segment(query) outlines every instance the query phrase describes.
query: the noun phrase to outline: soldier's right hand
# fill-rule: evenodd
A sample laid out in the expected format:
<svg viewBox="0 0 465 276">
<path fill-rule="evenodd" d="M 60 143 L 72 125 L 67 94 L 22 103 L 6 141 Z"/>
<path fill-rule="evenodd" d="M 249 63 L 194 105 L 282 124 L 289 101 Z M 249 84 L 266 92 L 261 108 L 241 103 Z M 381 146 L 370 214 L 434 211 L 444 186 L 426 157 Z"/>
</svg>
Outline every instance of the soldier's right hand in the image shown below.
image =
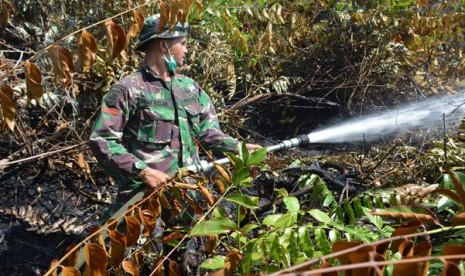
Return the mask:
<svg viewBox="0 0 465 276">
<path fill-rule="evenodd" d="M 167 184 L 171 179 L 171 177 L 162 171 L 154 169 L 147 167 L 140 172 L 139 176 L 146 185 L 150 188 L 154 189 L 161 188 L 167 185 Z"/>
</svg>

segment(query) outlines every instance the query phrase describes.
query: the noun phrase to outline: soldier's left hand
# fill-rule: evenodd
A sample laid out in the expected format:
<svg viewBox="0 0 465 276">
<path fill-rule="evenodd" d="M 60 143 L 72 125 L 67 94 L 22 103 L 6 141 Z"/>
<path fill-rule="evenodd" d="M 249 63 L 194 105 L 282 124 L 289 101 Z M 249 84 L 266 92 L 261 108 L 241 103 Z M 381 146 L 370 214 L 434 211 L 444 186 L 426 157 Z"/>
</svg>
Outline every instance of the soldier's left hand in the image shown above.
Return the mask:
<svg viewBox="0 0 465 276">
<path fill-rule="evenodd" d="M 263 147 L 259 146 L 261 145 L 253 144 L 248 144 L 247 142 L 246 147 L 247 148 L 249 152 L 253 152 Z"/>
</svg>

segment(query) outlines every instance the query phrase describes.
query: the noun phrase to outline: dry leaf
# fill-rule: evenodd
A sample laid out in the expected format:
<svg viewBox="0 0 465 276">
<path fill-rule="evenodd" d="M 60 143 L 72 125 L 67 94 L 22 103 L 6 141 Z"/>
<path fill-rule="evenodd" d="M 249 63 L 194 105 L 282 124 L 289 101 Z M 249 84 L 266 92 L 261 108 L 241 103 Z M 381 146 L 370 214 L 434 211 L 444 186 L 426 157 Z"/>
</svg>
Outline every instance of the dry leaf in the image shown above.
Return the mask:
<svg viewBox="0 0 465 276">
<path fill-rule="evenodd" d="M 456 226 L 465 225 L 465 212 L 461 212 L 463 213 L 456 214 L 451 220 L 451 222 L 452 226 Z"/>
<path fill-rule="evenodd" d="M 144 21 L 144 17 L 141 12 L 137 11 L 138 10 L 133 10 L 133 22 L 129 29 L 129 30 L 127 34 L 127 44 L 131 38 L 137 37 L 142 29 Z"/>
<path fill-rule="evenodd" d="M 72 267 L 76 266 L 78 259 L 78 250 L 74 250 L 66 259 L 61 262 L 61 265 L 66 266 Z M 77 245 L 73 243 L 68 246 L 65 251 L 65 254 L 67 254 Z"/>
<path fill-rule="evenodd" d="M 143 210 L 139 209 L 139 216 L 144 226 L 143 232 L 144 236 L 149 237 L 151 237 L 150 236 L 152 232 L 155 228 L 157 224 L 157 218 L 150 210 L 146 209 Z"/>
<path fill-rule="evenodd" d="M 81 276 L 81 274 L 79 270 L 74 267 L 63 267 L 62 270 L 61 275 L 66 276 Z"/>
<path fill-rule="evenodd" d="M 184 13 L 180 21 L 183 25 L 187 22 L 188 22 L 188 18 L 191 11 L 192 7 L 194 3 L 193 0 L 184 0 Z"/>
<path fill-rule="evenodd" d="M 448 244 L 450 245 L 446 245 L 443 247 L 444 253 L 444 255 L 464 255 L 465 253 L 465 244 L 460 245 L 458 244 Z M 456 259 L 448 259 L 448 261 L 458 265 L 461 260 L 463 259 L 458 258 Z"/>
<path fill-rule="evenodd" d="M 26 85 L 27 93 L 27 100 L 29 104 L 33 99 L 37 101 L 39 101 L 43 94 L 43 88 L 41 84 L 42 78 L 41 72 L 39 68 L 36 64 L 29 62 L 29 60 L 26 60 L 24 64 L 25 68 Z"/>
<path fill-rule="evenodd" d="M 205 244 L 205 248 L 207 253 L 212 254 L 216 247 L 217 241 L 217 236 L 215 235 L 208 235 Z"/>
<path fill-rule="evenodd" d="M 85 159 L 85 157 L 83 153 L 81 151 L 76 157 L 76 161 L 79 167 L 82 171 L 86 179 L 87 179 L 90 177 L 91 173 L 90 167 L 89 166 Z"/>
<path fill-rule="evenodd" d="M 105 24 L 107 39 L 107 48 L 109 56 L 109 62 L 110 62 L 120 54 L 123 50 L 126 44 L 126 34 L 123 28 L 119 25 L 115 23 L 110 19 L 106 21 L 105 20 Z"/>
<path fill-rule="evenodd" d="M 202 186 L 202 185 L 199 181 L 198 185 L 199 189 L 206 201 L 209 206 L 213 206 L 216 200 L 206 187 Z"/>
<path fill-rule="evenodd" d="M 11 131 L 13 131 L 15 126 L 15 120 L 16 112 L 15 101 L 13 97 L 13 92 L 12 88 L 7 85 L 4 82 L 0 82 L 0 89 L 1 111 L 0 118 L 2 121 L 2 129 L 6 129 L 7 128 Z"/>
<path fill-rule="evenodd" d="M 55 75 L 55 81 L 57 82 L 62 81 L 65 87 L 69 87 L 72 80 L 72 76 L 75 71 L 75 69 L 72 54 L 67 48 L 55 44 L 48 48 L 47 50 L 52 63 L 52 65 Z"/>
<path fill-rule="evenodd" d="M 461 274 L 461 272 L 457 264 L 447 261 L 446 261 L 444 265 L 444 269 L 442 273 L 441 272 L 441 276 L 460 276 Z"/>
<path fill-rule="evenodd" d="M 157 32 L 159 33 L 162 32 L 170 20 L 170 8 L 169 4 L 162 0 L 159 5 L 160 11 L 160 21 Z"/>
<path fill-rule="evenodd" d="M 436 216 L 430 210 L 426 208 L 415 206 L 398 206 L 384 209 L 378 209 L 370 213 L 375 215 L 391 217 L 396 219 L 407 220 L 419 220 L 423 222 L 426 222 L 438 225 L 440 225 L 439 221 L 438 221 Z"/>
<path fill-rule="evenodd" d="M 124 218 L 126 222 L 126 232 L 124 236 L 125 240 L 126 247 L 130 247 L 137 243 L 138 238 L 139 239 L 141 232 L 141 226 L 139 221 L 133 216 L 124 216 Z"/>
<path fill-rule="evenodd" d="M 85 261 L 88 267 L 88 272 L 92 275 L 106 275 L 107 270 L 106 269 L 108 262 L 108 258 L 104 249 L 100 245 L 92 243 L 85 244 L 84 255 Z"/>
<path fill-rule="evenodd" d="M 170 261 L 169 264 L 169 276 L 179 276 L 181 275 L 179 269 L 178 264 L 174 261 Z"/>
<path fill-rule="evenodd" d="M 89 71 L 91 67 L 94 62 L 97 50 L 97 45 L 94 36 L 89 32 L 85 30 L 83 30 L 79 39 L 78 44 L 78 54 L 79 60 L 83 67 L 83 71 L 84 73 Z"/>
<path fill-rule="evenodd" d="M 225 262 L 225 274 L 228 275 L 232 275 L 237 268 L 238 268 L 240 264 L 242 259 L 242 255 L 236 250 L 232 250 L 226 255 Z"/>
<path fill-rule="evenodd" d="M 176 240 L 182 239 L 184 236 L 183 234 L 178 231 L 175 231 L 166 236 L 162 238 L 163 243 L 165 243 Z"/>
<path fill-rule="evenodd" d="M 180 12 L 182 18 L 182 12 L 183 14 L 182 7 L 183 9 L 182 3 L 178 0 L 172 0 L 170 7 L 170 16 L 169 25 L 170 29 L 173 29 L 176 25 L 180 19 L 179 16 Z"/>
<path fill-rule="evenodd" d="M 108 232 L 110 240 L 110 248 L 109 252 L 110 256 L 110 264 L 114 267 L 118 267 L 122 262 L 124 258 L 125 249 L 126 245 L 125 236 L 121 233 L 117 231 L 112 230 L 108 231 Z"/>
<path fill-rule="evenodd" d="M 227 169 L 225 169 L 222 165 L 215 163 L 214 164 L 215 168 L 218 172 L 224 179 L 226 182 L 227 183 L 231 183 L 231 175 Z"/>
<path fill-rule="evenodd" d="M 0 2 L 0 8 L 1 12 L 0 17 L 0 28 L 8 26 L 8 23 L 10 15 L 10 11 L 14 13 L 15 9 L 11 2 L 10 2 L 7 0 L 2 0 L 4 1 Z"/>
<path fill-rule="evenodd" d="M 122 263 L 123 270 L 127 273 L 132 276 L 139 276 L 139 269 L 138 265 L 134 263 L 131 261 L 124 260 Z"/>
</svg>

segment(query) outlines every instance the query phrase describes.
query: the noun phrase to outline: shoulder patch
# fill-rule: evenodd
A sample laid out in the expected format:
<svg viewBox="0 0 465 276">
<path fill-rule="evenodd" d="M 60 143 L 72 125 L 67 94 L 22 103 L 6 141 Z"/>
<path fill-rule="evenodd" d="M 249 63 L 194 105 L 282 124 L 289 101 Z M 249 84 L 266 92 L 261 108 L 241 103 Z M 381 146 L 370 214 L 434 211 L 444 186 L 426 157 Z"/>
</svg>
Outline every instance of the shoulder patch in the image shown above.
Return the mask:
<svg viewBox="0 0 465 276">
<path fill-rule="evenodd" d="M 111 87 L 110 90 L 105 97 L 105 101 L 106 105 L 110 107 L 114 107 L 123 93 L 125 92 L 127 88 L 122 85 L 116 84 Z"/>
</svg>

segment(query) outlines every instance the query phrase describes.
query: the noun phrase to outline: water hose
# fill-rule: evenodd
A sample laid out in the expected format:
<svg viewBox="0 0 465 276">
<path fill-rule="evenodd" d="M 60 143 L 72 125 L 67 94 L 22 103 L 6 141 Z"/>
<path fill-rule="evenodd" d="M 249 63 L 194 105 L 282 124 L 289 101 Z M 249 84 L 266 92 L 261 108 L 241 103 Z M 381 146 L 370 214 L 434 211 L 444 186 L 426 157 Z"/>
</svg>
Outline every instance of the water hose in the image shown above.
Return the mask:
<svg viewBox="0 0 465 276">
<path fill-rule="evenodd" d="M 287 149 L 301 146 L 306 145 L 310 143 L 310 134 L 303 134 L 294 138 L 288 139 L 290 140 L 285 140 L 275 145 L 267 147 L 267 152 L 274 152 L 283 149 Z M 214 164 L 224 165 L 230 162 L 229 158 L 223 158 L 212 162 L 208 162 L 204 160 L 197 164 L 195 164 L 179 169 L 181 174 L 188 171 L 195 173 L 205 173 L 210 171 L 214 166 Z M 124 214 L 128 210 L 129 206 L 134 205 L 135 203 L 143 198 L 145 193 L 150 190 L 148 188 L 144 188 L 139 192 L 137 193 L 131 198 L 119 209 L 112 215 L 110 219 L 114 219 L 118 218 Z M 84 247 L 82 247 L 78 254 L 78 259 L 76 265 L 78 269 L 85 263 L 84 256 Z M 107 237 L 102 232 L 102 236 L 105 240 Z M 121 223 L 118 220 L 117 224 Z"/>
</svg>

